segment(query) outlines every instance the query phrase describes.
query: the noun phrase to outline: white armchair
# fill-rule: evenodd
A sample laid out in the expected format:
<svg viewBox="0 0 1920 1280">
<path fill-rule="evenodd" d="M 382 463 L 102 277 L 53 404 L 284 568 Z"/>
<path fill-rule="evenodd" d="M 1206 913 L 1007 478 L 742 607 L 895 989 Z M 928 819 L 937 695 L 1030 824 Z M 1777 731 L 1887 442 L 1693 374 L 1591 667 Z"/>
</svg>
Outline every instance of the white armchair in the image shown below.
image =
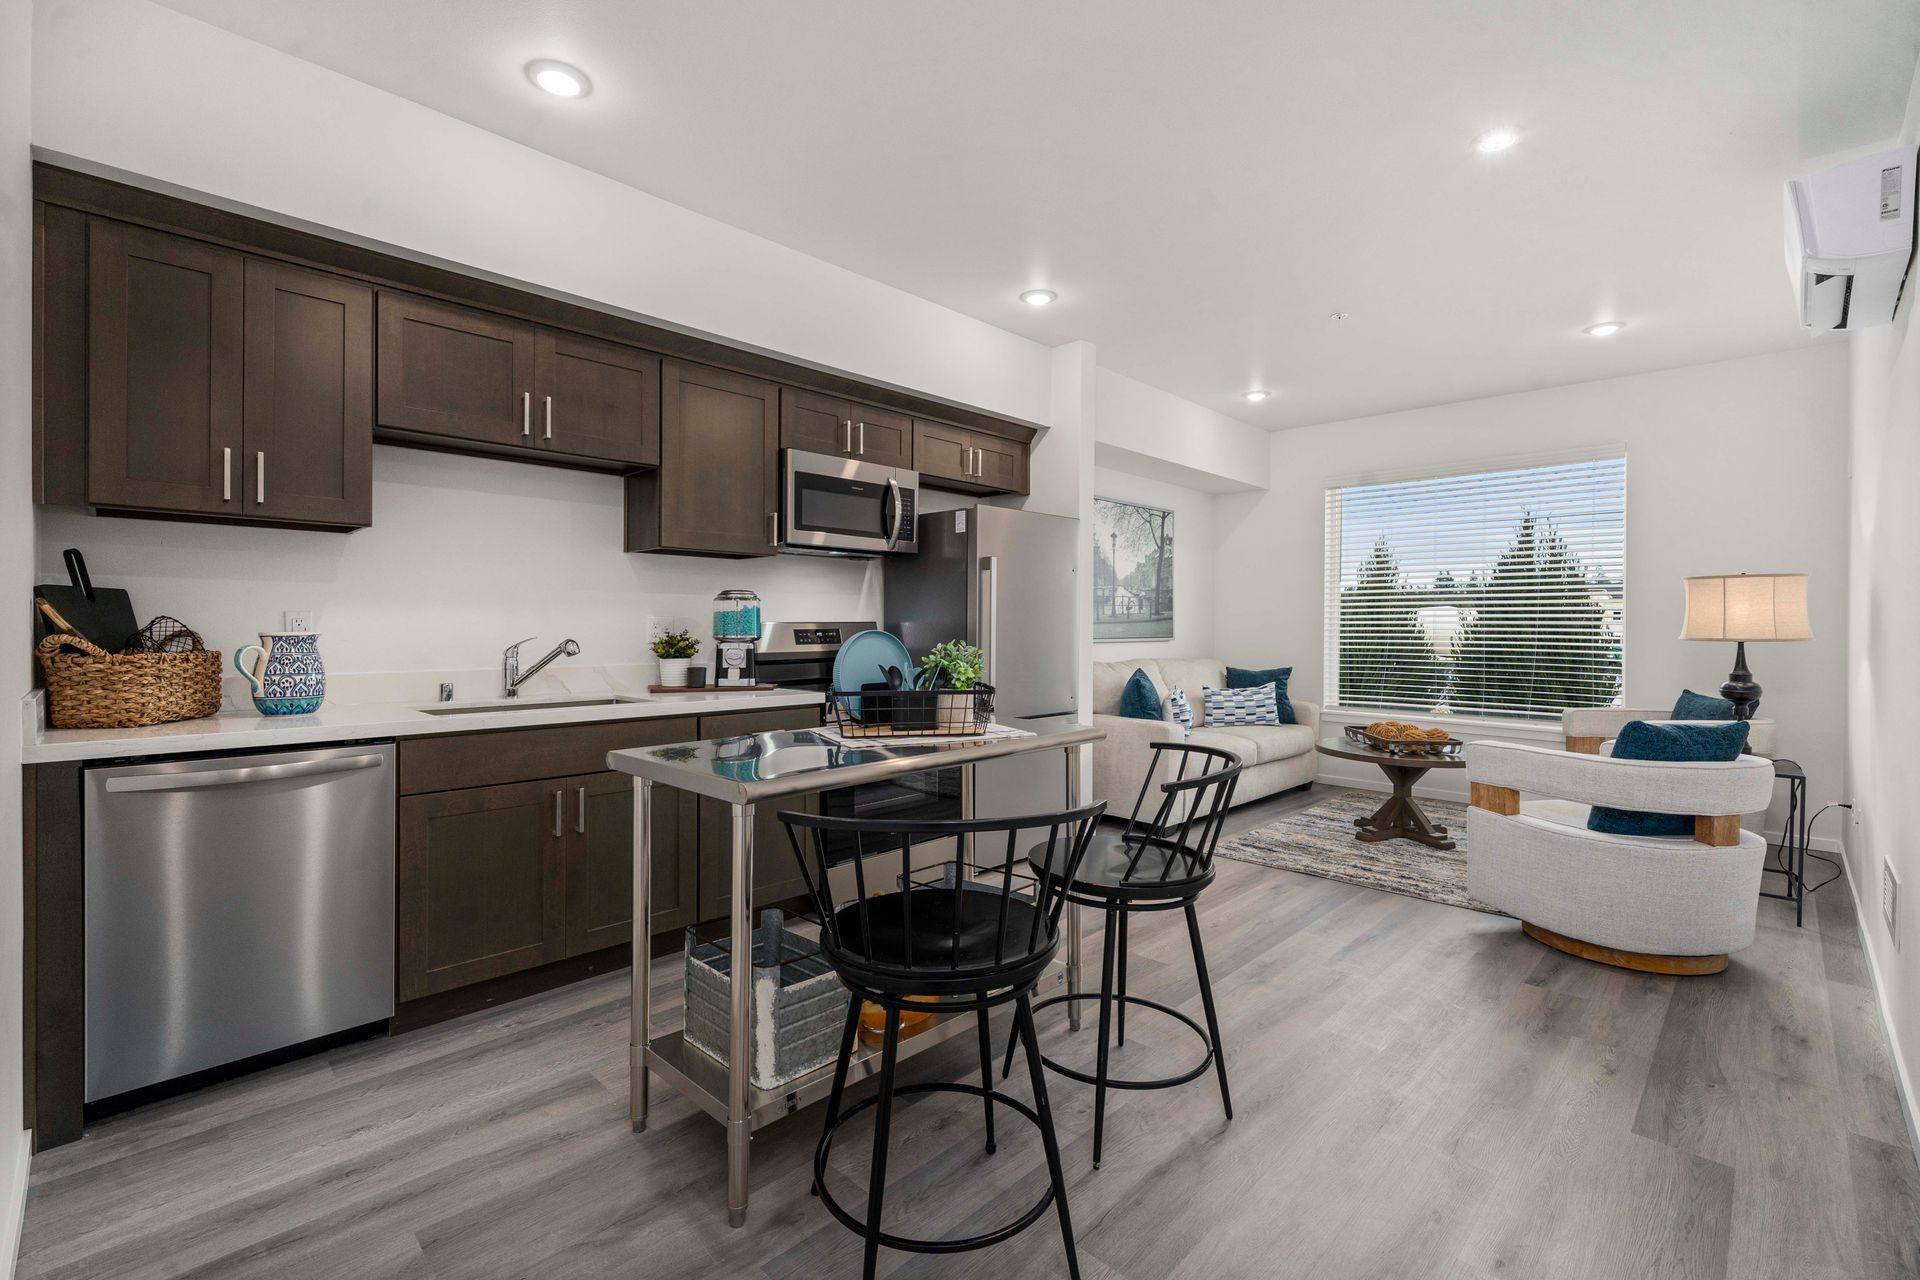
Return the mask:
<svg viewBox="0 0 1920 1280">
<path fill-rule="evenodd" d="M 1760 834 L 1741 831 L 1738 816 L 1767 808 L 1775 778 L 1770 760 L 1751 754 L 1729 762 L 1665 762 L 1630 760 L 1491 741 L 1470 743 L 1465 750 L 1471 797 L 1468 825 L 1468 889 L 1473 897 L 1519 919 L 1528 935 L 1556 950 L 1648 973 L 1713 974 L 1726 968 L 1727 954 L 1750 944 L 1755 930 L 1759 887 L 1767 846 Z M 1592 805 L 1694 817 L 1693 837 L 1625 837 L 1592 831 L 1585 826 Z"/>
<path fill-rule="evenodd" d="M 1600 752 L 1604 742 L 1615 737 L 1628 722 L 1637 720 L 1658 723 L 1725 723 L 1706 721 L 1675 722 L 1671 718 L 1671 709 L 1633 709 L 1608 707 L 1569 709 L 1563 713 L 1563 735 L 1567 751 L 1592 755 Z M 1772 719 L 1755 717 L 1749 723 L 1748 752 L 1771 759 L 1775 754 L 1776 726 Z"/>
</svg>

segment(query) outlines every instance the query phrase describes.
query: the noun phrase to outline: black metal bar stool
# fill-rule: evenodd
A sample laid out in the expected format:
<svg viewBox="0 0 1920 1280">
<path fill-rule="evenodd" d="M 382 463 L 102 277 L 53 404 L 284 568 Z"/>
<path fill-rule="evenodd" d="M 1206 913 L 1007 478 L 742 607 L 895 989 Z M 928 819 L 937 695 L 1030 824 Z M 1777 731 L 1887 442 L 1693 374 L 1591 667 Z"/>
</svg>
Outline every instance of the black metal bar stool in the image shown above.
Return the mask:
<svg viewBox="0 0 1920 1280">
<path fill-rule="evenodd" d="M 1035 1010 L 1075 1000 L 1099 999 L 1099 1039 L 1095 1071 L 1090 1074 L 1042 1057 L 1045 1066 L 1061 1075 L 1096 1087 L 1093 1166 L 1100 1168 L 1108 1089 L 1147 1090 L 1177 1087 L 1215 1068 L 1227 1119 L 1233 1116 L 1223 1046 L 1194 902 L 1214 878 L 1213 857 L 1243 763 L 1236 754 L 1216 748 L 1187 743 L 1151 743 L 1154 754 L 1132 813 L 1123 827 L 1099 829 L 1078 862 L 1060 858 L 1053 849 L 1036 845 L 1028 859 L 1043 883 L 1059 887 L 1068 901 L 1106 913 L 1100 991 L 1061 994 L 1036 1002 Z M 1185 914 L 1206 1026 L 1171 1006 L 1127 993 L 1128 920 L 1133 913 L 1174 910 Z M 1166 1015 L 1192 1029 L 1207 1049 L 1199 1064 L 1178 1075 L 1153 1079 L 1114 1078 L 1108 1070 L 1115 1023 L 1120 1044 L 1124 1044 L 1126 1009 L 1130 1004 Z M 1157 785 L 1160 798 L 1150 821 L 1142 815 L 1165 762 L 1169 779 Z M 1010 1041 L 1002 1078 L 1011 1070 L 1014 1046 Z"/>
<path fill-rule="evenodd" d="M 1071 1277 L 1079 1276 L 1062 1166 L 1032 1019 L 1031 992 L 1059 949 L 1064 882 L 1033 875 L 1026 855 L 1037 835 L 1048 864 L 1070 871 L 1081 862 L 1105 805 L 1098 804 L 1070 811 L 1010 819 L 908 823 L 780 813 L 822 925 L 821 951 L 853 993 L 814 1165 L 813 1190 L 836 1219 L 865 1238 L 864 1276 L 874 1277 L 879 1247 L 919 1253 L 950 1253 L 981 1248 L 1009 1239 L 1056 1209 Z M 1049 1174 L 1049 1191 L 1019 1218 L 993 1230 L 960 1239 L 921 1239 L 885 1232 L 881 1225 L 893 1100 L 897 1095 L 930 1092 L 962 1093 L 983 1098 L 987 1152 L 994 1152 L 994 1103 L 1034 1122 L 1042 1137 Z M 978 1019 L 981 1085 L 940 1082 L 895 1086 L 903 1011 Z M 826 1174 L 833 1139 L 841 1125 L 867 1107 L 876 1108 L 870 1179 L 864 1219 L 841 1205 L 828 1190 Z M 1015 1005 L 1015 1041 L 1025 1043 L 1034 1099 L 1032 1106 L 992 1087 L 988 1011 L 1007 1002 Z M 862 1000 L 885 1009 L 879 1088 L 876 1095 L 842 1111 L 844 1093 L 855 1050 Z M 885 853 L 899 860 L 883 877 L 868 868 L 868 859 Z"/>
</svg>

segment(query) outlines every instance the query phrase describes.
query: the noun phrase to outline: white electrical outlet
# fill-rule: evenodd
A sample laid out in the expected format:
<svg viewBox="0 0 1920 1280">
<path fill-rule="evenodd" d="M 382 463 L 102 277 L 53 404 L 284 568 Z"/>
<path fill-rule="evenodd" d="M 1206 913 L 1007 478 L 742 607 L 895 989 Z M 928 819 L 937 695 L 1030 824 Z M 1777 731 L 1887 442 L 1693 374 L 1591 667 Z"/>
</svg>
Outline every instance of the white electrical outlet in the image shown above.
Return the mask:
<svg viewBox="0 0 1920 1280">
<path fill-rule="evenodd" d="M 649 645 L 658 640 L 670 629 L 670 620 L 649 615 L 646 619 L 646 634 Z"/>
<path fill-rule="evenodd" d="M 1899 912 L 1900 880 L 1890 861 L 1883 857 L 1883 868 L 1881 894 L 1883 916 L 1891 941 L 1897 951 L 1900 945 Z"/>
<path fill-rule="evenodd" d="M 313 613 L 309 610 L 290 610 L 283 613 L 283 630 L 287 632 L 311 632 L 313 628 Z"/>
</svg>

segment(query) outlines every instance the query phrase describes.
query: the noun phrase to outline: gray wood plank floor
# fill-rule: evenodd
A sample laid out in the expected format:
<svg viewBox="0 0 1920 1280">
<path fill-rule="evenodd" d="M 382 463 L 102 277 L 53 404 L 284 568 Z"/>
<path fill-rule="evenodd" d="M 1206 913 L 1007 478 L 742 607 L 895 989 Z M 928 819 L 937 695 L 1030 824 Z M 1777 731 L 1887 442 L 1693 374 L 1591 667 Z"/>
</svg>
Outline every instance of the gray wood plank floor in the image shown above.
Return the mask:
<svg viewBox="0 0 1920 1280">
<path fill-rule="evenodd" d="M 1540 948 L 1505 920 L 1251 865 L 1227 862 L 1201 908 L 1228 1052 L 1238 1118 L 1225 1122 L 1211 1075 L 1176 1091 L 1112 1096 L 1103 1169 L 1090 1170 L 1092 1090 L 1052 1080 L 1084 1273 L 1092 1280 L 1266 1276 L 1824 1279 L 1920 1276 L 1920 1184 L 1844 885 L 1816 897 L 1800 930 L 1783 903 L 1762 902 L 1759 938 L 1718 978 L 1668 979 L 1611 970 Z M 661 1087 L 648 1133 L 627 1132 L 625 976 L 615 975 L 401 1038 L 349 1047 L 114 1119 L 34 1161 L 19 1271 L 21 1277 L 770 1277 L 858 1275 L 859 1246 L 807 1193 L 817 1108 L 756 1136 L 753 1208 L 745 1231 L 725 1226 L 721 1128 Z M 887 1222 L 912 1234 L 975 1230 L 1016 1215 L 1045 1187 L 1040 1144 L 1024 1124 L 1002 1115 L 996 1156 L 983 1154 L 977 1100 L 939 1096 L 903 1100 L 896 1113 Z M 1024 1278 L 1065 1274 L 1050 1217 L 1012 1243 L 940 1259 L 882 1253 L 886 1275 Z M 1198 1002 L 1178 915 L 1135 922 L 1131 988 L 1197 1014 Z M 1135 1014 L 1115 1071 L 1164 1075 L 1193 1059 L 1185 1033 Z M 968 1077 L 978 1069 L 971 1038 L 963 1037 L 902 1066 L 907 1079 Z M 870 1129 L 854 1123 L 834 1157 L 834 1184 L 845 1202 L 860 1204 Z M 1093 1036 L 1042 1015 L 1050 1053 L 1088 1063 Z M 1241 829 L 1322 797 L 1323 789 L 1242 809 Z M 665 961 L 654 972 L 666 1020 L 677 1015 L 677 972 Z"/>
</svg>

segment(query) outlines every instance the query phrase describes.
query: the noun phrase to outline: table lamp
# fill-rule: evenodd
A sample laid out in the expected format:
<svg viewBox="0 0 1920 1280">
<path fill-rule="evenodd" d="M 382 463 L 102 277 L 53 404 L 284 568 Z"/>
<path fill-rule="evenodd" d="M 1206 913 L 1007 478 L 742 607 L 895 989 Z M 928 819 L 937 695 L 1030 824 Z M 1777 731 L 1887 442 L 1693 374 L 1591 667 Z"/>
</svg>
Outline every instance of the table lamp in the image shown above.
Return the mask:
<svg viewBox="0 0 1920 1280">
<path fill-rule="evenodd" d="M 1736 642 L 1735 666 L 1719 691 L 1732 705 L 1735 719 L 1748 720 L 1763 691 L 1746 667 L 1745 642 L 1803 640 L 1812 639 L 1807 603 L 1807 575 L 1803 573 L 1696 576 L 1686 577 L 1686 614 L 1681 639 Z"/>
</svg>

